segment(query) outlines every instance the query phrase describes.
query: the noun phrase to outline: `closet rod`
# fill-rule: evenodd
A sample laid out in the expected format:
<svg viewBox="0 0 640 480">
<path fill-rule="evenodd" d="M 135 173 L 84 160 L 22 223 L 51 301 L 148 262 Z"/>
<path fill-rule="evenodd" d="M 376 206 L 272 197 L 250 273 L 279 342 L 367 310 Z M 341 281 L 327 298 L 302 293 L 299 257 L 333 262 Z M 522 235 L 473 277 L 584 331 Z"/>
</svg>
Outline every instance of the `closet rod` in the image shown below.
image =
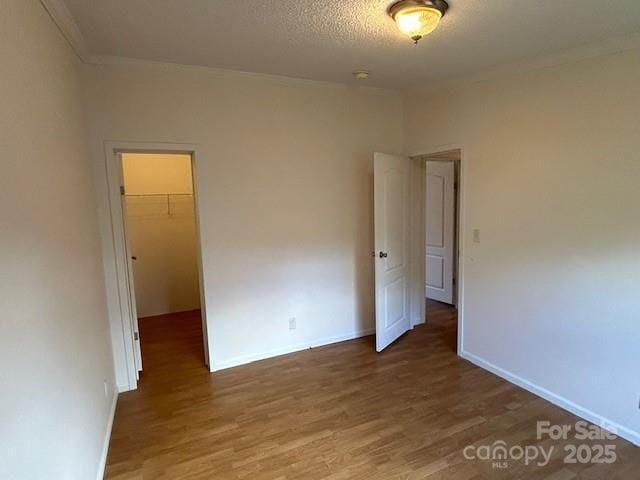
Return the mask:
<svg viewBox="0 0 640 480">
<path fill-rule="evenodd" d="M 190 193 L 160 193 L 158 194 L 125 194 L 125 196 L 130 197 L 156 197 L 175 196 L 191 196 L 194 194 Z"/>
<path fill-rule="evenodd" d="M 125 194 L 125 197 L 132 198 L 146 198 L 150 197 L 157 198 L 161 197 L 162 198 L 166 197 L 166 201 L 167 213 L 168 215 L 172 215 L 171 206 L 171 198 L 180 196 L 185 197 L 191 197 L 194 195 L 191 193 L 167 193 L 165 194 Z"/>
</svg>

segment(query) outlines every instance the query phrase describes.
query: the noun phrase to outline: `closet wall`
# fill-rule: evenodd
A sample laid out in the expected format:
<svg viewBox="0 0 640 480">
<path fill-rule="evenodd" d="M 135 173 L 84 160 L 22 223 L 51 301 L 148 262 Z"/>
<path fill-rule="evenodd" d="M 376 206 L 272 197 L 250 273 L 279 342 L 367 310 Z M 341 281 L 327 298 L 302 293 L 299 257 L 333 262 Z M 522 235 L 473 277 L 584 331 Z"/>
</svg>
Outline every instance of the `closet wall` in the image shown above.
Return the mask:
<svg viewBox="0 0 640 480">
<path fill-rule="evenodd" d="M 200 308 L 200 301 L 197 262 L 197 243 L 191 167 L 191 159 L 189 155 L 127 154 L 122 156 L 126 195 L 127 219 L 127 230 L 132 256 L 137 258 L 133 261 L 138 318 L 191 310 Z"/>
</svg>

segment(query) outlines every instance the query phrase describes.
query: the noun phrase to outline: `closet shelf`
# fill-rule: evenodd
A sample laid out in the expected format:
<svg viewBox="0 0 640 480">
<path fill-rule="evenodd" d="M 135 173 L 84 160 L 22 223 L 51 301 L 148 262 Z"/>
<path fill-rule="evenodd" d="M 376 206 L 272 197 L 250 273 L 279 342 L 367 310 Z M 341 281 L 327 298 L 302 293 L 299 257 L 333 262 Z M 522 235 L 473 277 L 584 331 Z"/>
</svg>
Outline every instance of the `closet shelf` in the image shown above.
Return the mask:
<svg viewBox="0 0 640 480">
<path fill-rule="evenodd" d="M 128 208 L 138 210 L 133 216 L 142 217 L 162 215 L 169 215 L 191 213 L 193 205 L 193 193 L 159 193 L 155 194 L 125 194 Z M 184 206 L 188 207 L 186 212 Z"/>
</svg>

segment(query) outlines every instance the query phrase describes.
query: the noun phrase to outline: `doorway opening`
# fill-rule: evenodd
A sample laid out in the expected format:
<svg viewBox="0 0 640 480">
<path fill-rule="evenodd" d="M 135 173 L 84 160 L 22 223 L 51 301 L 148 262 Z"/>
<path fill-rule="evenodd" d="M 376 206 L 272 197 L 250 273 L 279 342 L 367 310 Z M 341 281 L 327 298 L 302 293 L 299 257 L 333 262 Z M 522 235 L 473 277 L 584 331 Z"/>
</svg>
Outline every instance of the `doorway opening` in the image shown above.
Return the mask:
<svg viewBox="0 0 640 480">
<path fill-rule="evenodd" d="M 126 293 L 132 333 L 135 364 L 138 379 L 143 371 L 145 376 L 167 376 L 171 373 L 181 375 L 187 370 L 202 369 L 207 363 L 207 343 L 202 290 L 202 270 L 199 240 L 198 212 L 194 184 L 193 157 L 191 153 L 119 151 L 116 155 L 120 184 L 120 201 L 126 270 Z"/>
<path fill-rule="evenodd" d="M 408 156 L 374 153 L 374 246 L 373 251 L 375 282 L 376 349 L 379 353 L 416 326 L 425 323 L 446 328 L 447 338 L 451 337 L 451 349 L 458 352 L 463 351 L 463 309 L 464 305 L 462 259 L 462 187 L 464 167 L 462 148 L 452 148 L 419 155 Z"/>
<path fill-rule="evenodd" d="M 458 350 L 460 346 L 457 340 L 460 336 L 458 330 L 459 279 L 460 249 L 460 191 L 461 149 L 454 149 L 421 156 L 420 160 L 424 166 L 424 267 L 425 321 L 429 326 L 445 329 L 449 334 L 448 342 L 454 350 Z"/>
</svg>

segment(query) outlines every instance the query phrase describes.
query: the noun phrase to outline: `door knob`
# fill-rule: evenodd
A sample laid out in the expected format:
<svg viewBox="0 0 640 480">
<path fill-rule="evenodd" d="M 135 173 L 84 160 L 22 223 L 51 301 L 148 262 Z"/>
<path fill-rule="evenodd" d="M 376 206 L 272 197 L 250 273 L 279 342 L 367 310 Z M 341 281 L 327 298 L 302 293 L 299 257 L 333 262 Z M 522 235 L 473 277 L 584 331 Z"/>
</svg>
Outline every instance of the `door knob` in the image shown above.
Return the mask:
<svg viewBox="0 0 640 480">
<path fill-rule="evenodd" d="M 379 254 L 379 258 L 386 258 L 388 257 L 388 253 L 380 251 Z"/>
</svg>

